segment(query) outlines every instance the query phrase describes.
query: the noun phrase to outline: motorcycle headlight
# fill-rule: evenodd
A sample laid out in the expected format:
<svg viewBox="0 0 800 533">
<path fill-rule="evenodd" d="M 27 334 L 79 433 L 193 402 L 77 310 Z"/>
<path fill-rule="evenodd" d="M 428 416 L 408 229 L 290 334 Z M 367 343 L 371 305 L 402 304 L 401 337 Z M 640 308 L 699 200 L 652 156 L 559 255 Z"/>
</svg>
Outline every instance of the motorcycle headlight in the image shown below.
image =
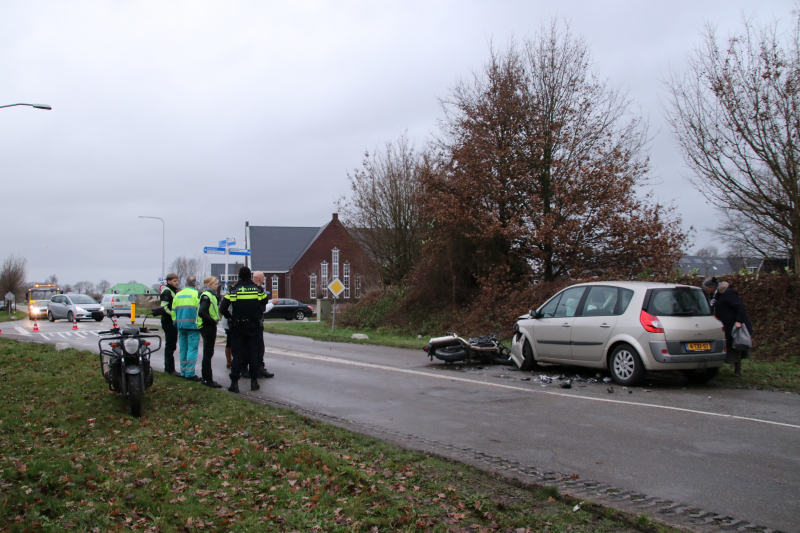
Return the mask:
<svg viewBox="0 0 800 533">
<path fill-rule="evenodd" d="M 125 339 L 123 343 L 124 349 L 126 353 L 131 354 L 137 354 L 139 347 L 139 339 Z"/>
</svg>

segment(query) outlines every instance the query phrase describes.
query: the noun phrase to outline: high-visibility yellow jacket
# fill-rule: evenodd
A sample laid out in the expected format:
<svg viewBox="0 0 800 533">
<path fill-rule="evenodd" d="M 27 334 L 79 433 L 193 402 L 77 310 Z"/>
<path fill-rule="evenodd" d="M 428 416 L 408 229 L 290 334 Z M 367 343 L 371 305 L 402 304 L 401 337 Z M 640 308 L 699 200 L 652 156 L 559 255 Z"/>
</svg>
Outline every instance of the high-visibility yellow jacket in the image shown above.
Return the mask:
<svg viewBox="0 0 800 533">
<path fill-rule="evenodd" d="M 199 297 L 197 289 L 190 287 L 186 287 L 175 295 L 173 300 L 171 313 L 174 324 L 179 329 L 198 329 L 196 323 L 198 317 Z"/>
</svg>

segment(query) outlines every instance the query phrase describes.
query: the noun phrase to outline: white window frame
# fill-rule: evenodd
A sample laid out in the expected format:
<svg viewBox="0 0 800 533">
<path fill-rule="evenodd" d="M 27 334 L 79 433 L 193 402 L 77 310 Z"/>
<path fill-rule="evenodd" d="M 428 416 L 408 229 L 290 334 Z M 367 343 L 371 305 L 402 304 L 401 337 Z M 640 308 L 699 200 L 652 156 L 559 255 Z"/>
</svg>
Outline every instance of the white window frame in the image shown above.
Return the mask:
<svg viewBox="0 0 800 533">
<path fill-rule="evenodd" d="M 355 278 L 355 298 L 361 298 L 361 279 L 360 275 L 356 275 Z"/>
<path fill-rule="evenodd" d="M 323 294 L 323 297 L 326 298 L 328 297 L 327 285 L 328 285 L 328 264 L 325 260 L 321 264 L 320 288 Z"/>
<path fill-rule="evenodd" d="M 272 278 L 272 298 L 278 298 L 279 281 L 279 277 L 277 275 L 273 275 Z"/>
<path fill-rule="evenodd" d="M 339 251 L 337 247 L 332 250 L 332 273 L 333 279 L 339 278 Z"/>
<path fill-rule="evenodd" d="M 350 299 L 350 265 L 346 261 L 343 265 L 343 283 L 345 288 L 343 297 L 346 299 Z"/>
<path fill-rule="evenodd" d="M 308 296 L 312 299 L 316 299 L 317 282 L 317 278 L 316 274 L 313 274 L 309 277 L 310 281 L 310 296 Z"/>
</svg>

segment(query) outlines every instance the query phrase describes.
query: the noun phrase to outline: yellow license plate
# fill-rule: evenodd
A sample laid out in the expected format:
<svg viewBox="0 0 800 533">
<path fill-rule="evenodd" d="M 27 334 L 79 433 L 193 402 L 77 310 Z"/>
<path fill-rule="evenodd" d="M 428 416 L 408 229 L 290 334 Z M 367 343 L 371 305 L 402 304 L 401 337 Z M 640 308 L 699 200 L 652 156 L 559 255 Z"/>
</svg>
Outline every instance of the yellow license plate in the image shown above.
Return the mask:
<svg viewBox="0 0 800 533">
<path fill-rule="evenodd" d="M 687 350 L 690 351 L 700 351 L 708 350 L 712 349 L 710 343 L 688 343 L 687 346 Z"/>
</svg>

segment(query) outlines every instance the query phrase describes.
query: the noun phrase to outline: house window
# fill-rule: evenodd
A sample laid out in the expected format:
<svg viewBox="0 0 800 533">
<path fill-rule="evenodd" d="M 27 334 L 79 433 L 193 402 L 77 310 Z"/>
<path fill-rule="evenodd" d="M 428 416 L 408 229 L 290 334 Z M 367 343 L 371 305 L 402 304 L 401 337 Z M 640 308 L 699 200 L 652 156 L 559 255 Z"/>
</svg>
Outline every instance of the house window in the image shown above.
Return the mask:
<svg viewBox="0 0 800 533">
<path fill-rule="evenodd" d="M 355 278 L 355 298 L 360 298 L 361 296 L 361 280 L 360 275 L 356 275 Z"/>
<path fill-rule="evenodd" d="M 332 275 L 334 279 L 338 278 L 339 274 L 339 251 L 337 247 L 332 250 Z"/>
<path fill-rule="evenodd" d="M 278 298 L 278 286 L 279 288 L 278 281 L 279 279 L 277 275 L 272 276 L 272 298 L 274 299 Z"/>
<path fill-rule="evenodd" d="M 350 267 L 349 263 L 344 263 L 343 268 L 343 283 L 345 288 L 344 293 L 344 299 L 350 299 Z"/>
<path fill-rule="evenodd" d="M 310 277 L 310 298 L 314 300 L 317 296 L 316 297 L 317 291 L 317 278 L 316 274 L 312 274 Z"/>
<path fill-rule="evenodd" d="M 321 264 L 321 274 L 319 284 L 322 293 L 324 298 L 327 298 L 328 296 L 326 288 L 328 284 L 328 263 L 324 260 Z"/>
</svg>

